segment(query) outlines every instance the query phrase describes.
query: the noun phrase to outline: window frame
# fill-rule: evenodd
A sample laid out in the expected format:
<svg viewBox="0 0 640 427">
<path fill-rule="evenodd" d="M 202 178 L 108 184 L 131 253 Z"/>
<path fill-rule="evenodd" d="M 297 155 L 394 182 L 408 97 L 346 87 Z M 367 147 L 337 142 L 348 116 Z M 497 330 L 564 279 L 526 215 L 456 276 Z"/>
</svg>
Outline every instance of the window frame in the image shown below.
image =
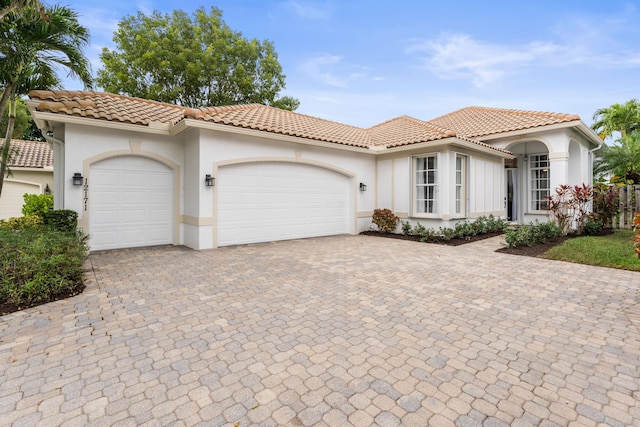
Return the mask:
<svg viewBox="0 0 640 427">
<path fill-rule="evenodd" d="M 455 153 L 454 162 L 454 172 L 453 209 L 453 218 L 468 218 L 468 213 L 467 209 L 468 205 L 468 185 L 469 163 L 469 156 L 461 153 Z M 461 161 L 460 169 L 458 169 L 458 159 L 462 160 Z M 460 180 L 458 179 L 460 171 Z M 460 194 L 458 193 L 458 189 L 460 189 Z"/>
<path fill-rule="evenodd" d="M 547 211 L 544 206 L 549 205 L 544 203 L 544 198 L 551 196 L 551 187 L 550 160 L 549 153 L 537 153 L 533 154 L 529 154 L 528 159 L 527 171 L 528 175 L 528 190 L 527 205 L 529 213 L 546 213 Z M 546 166 L 541 165 L 542 161 L 539 157 L 546 156 Z M 546 188 L 541 187 L 540 183 L 545 181 L 548 183 Z M 546 176 L 542 177 L 539 175 L 546 172 Z"/>
<path fill-rule="evenodd" d="M 412 187 L 412 216 L 420 218 L 438 218 L 440 215 L 441 207 L 440 192 L 440 183 L 441 179 L 440 172 L 441 159 L 439 153 L 429 153 L 421 155 L 413 156 L 411 159 L 411 171 L 412 177 L 411 181 Z M 418 209 L 419 204 L 418 201 L 418 189 L 424 187 L 433 187 L 433 199 L 419 199 L 425 201 L 431 200 L 433 203 L 433 210 L 430 212 L 419 212 Z M 429 183 L 419 184 L 417 175 L 419 171 L 425 172 L 433 171 L 434 183 Z M 434 158 L 434 168 L 421 170 L 418 169 L 418 161 L 422 159 L 427 159 L 430 158 Z"/>
</svg>

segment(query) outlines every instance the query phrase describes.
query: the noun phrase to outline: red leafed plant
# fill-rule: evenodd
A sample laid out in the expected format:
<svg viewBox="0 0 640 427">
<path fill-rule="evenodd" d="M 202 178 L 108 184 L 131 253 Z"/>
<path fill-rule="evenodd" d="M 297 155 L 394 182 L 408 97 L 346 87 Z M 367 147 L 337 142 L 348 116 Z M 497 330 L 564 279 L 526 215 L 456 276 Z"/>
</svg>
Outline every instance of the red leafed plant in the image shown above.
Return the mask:
<svg viewBox="0 0 640 427">
<path fill-rule="evenodd" d="M 635 251 L 636 256 L 640 259 L 640 213 L 636 212 L 634 218 L 634 229 L 636 233 L 632 241 L 634 243 Z"/>
<path fill-rule="evenodd" d="M 396 229 L 399 219 L 390 209 L 375 209 L 372 217 L 372 221 L 378 228 L 382 233 L 392 232 Z"/>
<path fill-rule="evenodd" d="M 561 229 L 564 234 L 568 233 L 574 224 L 578 234 L 582 233 L 586 219 L 588 218 L 588 211 L 589 203 L 593 195 L 593 190 L 591 186 L 583 184 L 581 186 L 577 185 L 573 186 L 567 185 L 561 185 L 555 190 L 555 194 L 548 198 L 548 209 L 551 215 Z"/>
</svg>

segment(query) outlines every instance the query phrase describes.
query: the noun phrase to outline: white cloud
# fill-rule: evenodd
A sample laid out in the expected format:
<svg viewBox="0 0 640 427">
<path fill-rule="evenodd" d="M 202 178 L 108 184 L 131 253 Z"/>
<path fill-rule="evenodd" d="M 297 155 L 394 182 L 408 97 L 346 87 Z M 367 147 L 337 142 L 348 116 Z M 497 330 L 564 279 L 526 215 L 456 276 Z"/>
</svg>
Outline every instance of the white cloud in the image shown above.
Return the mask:
<svg viewBox="0 0 640 427">
<path fill-rule="evenodd" d="M 326 85 L 338 88 L 346 88 L 352 83 L 364 80 L 379 81 L 384 79 L 378 76 L 374 77 L 369 76 L 369 68 L 367 67 L 349 64 L 345 64 L 341 56 L 324 53 L 310 58 L 305 61 L 301 64 L 300 68 L 308 77 L 321 82 Z"/>
<path fill-rule="evenodd" d="M 330 18 L 332 14 L 332 8 L 330 2 L 316 3 L 297 0 L 291 0 L 285 3 L 285 6 L 294 12 L 299 19 L 310 20 L 326 20 Z"/>
<path fill-rule="evenodd" d="M 478 87 L 494 82 L 524 66 L 534 63 L 556 53 L 560 50 L 560 46 L 550 43 L 534 42 L 526 45 L 514 47 L 477 41 L 464 34 L 450 34 L 442 36 L 436 40 L 428 40 L 416 43 L 405 51 L 409 53 L 426 53 L 424 60 L 426 67 L 441 79 L 469 79 Z"/>
</svg>

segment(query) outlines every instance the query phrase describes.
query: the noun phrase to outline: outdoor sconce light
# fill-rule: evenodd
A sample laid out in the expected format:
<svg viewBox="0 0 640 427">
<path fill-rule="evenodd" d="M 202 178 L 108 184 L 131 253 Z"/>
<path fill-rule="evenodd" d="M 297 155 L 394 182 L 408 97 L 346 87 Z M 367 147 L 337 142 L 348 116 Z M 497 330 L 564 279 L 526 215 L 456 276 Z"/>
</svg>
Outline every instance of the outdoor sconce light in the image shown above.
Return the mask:
<svg viewBox="0 0 640 427">
<path fill-rule="evenodd" d="M 43 191 L 43 192 L 45 195 L 49 195 L 51 194 L 51 190 L 48 184 L 47 183 Z"/>
<path fill-rule="evenodd" d="M 72 178 L 73 185 L 76 186 L 81 186 L 83 183 L 83 176 L 80 174 L 82 173 L 75 172 Z"/>
<path fill-rule="evenodd" d="M 206 186 L 211 187 L 215 186 L 215 178 L 210 174 L 206 174 L 205 177 L 205 182 Z"/>
<path fill-rule="evenodd" d="M 367 190 L 367 185 L 363 184 L 365 183 L 360 183 L 359 186 L 360 191 L 363 192 Z"/>
</svg>

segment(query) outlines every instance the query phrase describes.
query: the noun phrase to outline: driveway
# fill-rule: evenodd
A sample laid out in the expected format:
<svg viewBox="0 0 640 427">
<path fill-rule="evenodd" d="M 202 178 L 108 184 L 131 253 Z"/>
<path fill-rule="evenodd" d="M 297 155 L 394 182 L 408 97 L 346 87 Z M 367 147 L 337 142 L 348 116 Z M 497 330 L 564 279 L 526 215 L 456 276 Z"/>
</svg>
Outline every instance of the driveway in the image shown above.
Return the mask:
<svg viewBox="0 0 640 427">
<path fill-rule="evenodd" d="M 111 251 L 91 255 L 87 290 L 80 296 L 0 317 L 0 424 L 17 426 L 152 425 L 306 426 L 310 425 L 503 426 L 620 426 L 640 424 L 640 273 L 622 271 L 494 253 L 501 238 L 452 247 L 362 236 L 341 236 L 243 246 L 198 252 L 177 246 Z"/>
</svg>

